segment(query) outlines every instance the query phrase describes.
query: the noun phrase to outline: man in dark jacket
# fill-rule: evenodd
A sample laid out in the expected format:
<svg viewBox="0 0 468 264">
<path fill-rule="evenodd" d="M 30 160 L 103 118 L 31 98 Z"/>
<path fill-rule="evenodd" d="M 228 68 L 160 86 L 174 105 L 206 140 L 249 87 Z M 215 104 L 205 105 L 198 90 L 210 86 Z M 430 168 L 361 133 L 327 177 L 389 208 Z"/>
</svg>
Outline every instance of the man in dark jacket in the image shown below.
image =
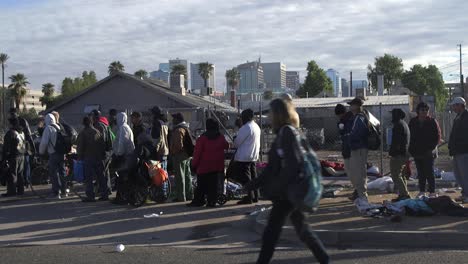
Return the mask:
<svg viewBox="0 0 468 264">
<path fill-rule="evenodd" d="M 16 108 L 11 108 L 10 111 L 10 118 L 17 118 L 19 122 L 19 126 L 21 127 L 25 137 L 27 143 L 26 147 L 26 151 L 24 157 L 24 171 L 23 169 L 24 182 L 25 186 L 29 186 L 31 183 L 31 162 L 33 158 L 36 153 L 36 149 L 28 121 L 25 119 L 19 116 L 16 110 Z"/>
<path fill-rule="evenodd" d="M 94 186 L 93 182 L 94 178 L 98 181 L 101 195 L 100 200 L 107 200 L 107 179 L 104 173 L 104 163 L 101 161 L 105 146 L 102 135 L 98 130 L 93 127 L 91 119 L 88 117 L 83 118 L 83 124 L 84 128 L 78 136 L 77 145 L 77 149 L 78 159 L 84 161 L 84 166 L 86 189 L 86 196 L 88 196 L 81 201 L 86 202 L 94 202 L 95 200 Z"/>
<path fill-rule="evenodd" d="M 468 111 L 466 108 L 466 101 L 461 97 L 455 97 L 451 104 L 453 109 L 457 114 L 456 118 L 455 118 L 450 137 L 448 146 L 450 155 L 453 156 L 454 172 L 456 178 L 458 183 L 462 188 L 462 202 L 467 204 L 468 200 Z"/>
<path fill-rule="evenodd" d="M 113 143 L 112 141 L 109 123 L 106 117 L 101 116 L 101 112 L 97 110 L 93 110 L 90 115 L 92 126 L 99 131 L 102 137 L 104 144 L 104 148 L 102 153 L 100 159 L 104 166 L 99 166 L 99 168 L 103 169 L 104 176 L 107 182 L 106 188 L 98 188 L 101 190 L 105 190 L 105 193 L 101 193 L 100 200 L 108 200 L 108 197 L 111 193 L 111 188 L 110 173 L 109 168 L 112 156 L 112 147 Z"/>
<path fill-rule="evenodd" d="M 351 111 L 353 113 L 353 117 L 351 127 L 348 134 L 346 134 L 348 143 L 351 150 L 351 155 L 349 159 L 345 161 L 345 169 L 354 187 L 357 191 L 359 199 L 355 201 L 359 204 L 367 202 L 367 167 L 368 145 L 368 137 L 369 131 L 367 118 L 362 108 L 363 100 L 359 98 L 356 98 L 349 102 Z"/>
<path fill-rule="evenodd" d="M 147 133 L 147 128 L 145 124 L 143 122 L 143 117 L 141 112 L 134 112 L 131 114 L 132 130 L 134 137 L 135 146 L 139 145 L 142 142 L 139 142 L 139 138 L 141 134 Z"/>
<path fill-rule="evenodd" d="M 435 190 L 435 181 L 433 165 L 434 164 L 435 152 L 436 148 L 440 141 L 440 129 L 436 120 L 429 116 L 429 104 L 422 102 L 417 105 L 416 111 L 418 115 L 409 122 L 410 134 L 410 141 L 409 152 L 413 157 L 417 168 L 420 192 L 417 197 L 423 197 L 426 193 L 426 180 L 429 186 L 428 190 L 432 198 L 437 197 Z"/>
<path fill-rule="evenodd" d="M 7 176 L 7 192 L 1 195 L 2 197 L 6 197 L 24 194 L 24 180 L 23 176 L 24 162 L 24 156 L 26 152 L 26 142 L 24 133 L 22 132 L 22 128 L 17 118 L 9 118 L 10 130 L 6 134 L 4 138 L 3 155 L 3 162 L 8 162 L 9 170 Z"/>
<path fill-rule="evenodd" d="M 404 120 L 406 116 L 405 112 L 401 108 L 396 108 L 391 111 L 392 115 L 392 121 L 393 125 L 392 134 L 392 139 L 390 148 L 389 153 L 390 157 L 390 166 L 391 174 L 395 187 L 398 192 L 399 196 L 392 201 L 396 202 L 402 200 L 409 199 L 411 198 L 408 192 L 406 178 L 403 174 L 406 162 L 408 159 L 408 150 L 410 138 L 410 133 L 409 128 L 407 124 Z"/>
<path fill-rule="evenodd" d="M 153 144 L 156 150 L 158 157 L 158 159 L 161 163 L 163 169 L 167 171 L 167 160 L 169 153 L 169 143 L 168 139 L 169 131 L 168 127 L 166 123 L 167 121 L 167 117 L 165 113 L 162 109 L 156 106 L 150 109 L 152 116 L 152 122 L 150 130 L 150 134 L 153 141 Z"/>
</svg>

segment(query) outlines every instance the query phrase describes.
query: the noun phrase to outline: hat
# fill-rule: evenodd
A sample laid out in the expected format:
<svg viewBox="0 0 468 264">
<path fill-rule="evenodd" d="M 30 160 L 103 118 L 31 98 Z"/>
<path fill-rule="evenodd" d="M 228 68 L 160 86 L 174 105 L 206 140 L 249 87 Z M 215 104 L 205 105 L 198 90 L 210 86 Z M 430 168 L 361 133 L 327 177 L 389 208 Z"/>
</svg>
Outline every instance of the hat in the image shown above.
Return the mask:
<svg viewBox="0 0 468 264">
<path fill-rule="evenodd" d="M 460 104 L 465 105 L 466 107 L 466 102 L 464 98 L 460 97 L 456 97 L 452 100 L 451 105 Z"/>
<path fill-rule="evenodd" d="M 355 98 L 349 102 L 347 103 L 350 105 L 355 105 L 362 106 L 364 103 L 362 99 L 357 97 Z"/>
<path fill-rule="evenodd" d="M 149 111 L 154 115 L 160 115 L 162 111 L 162 110 L 159 106 L 156 106 L 152 107 Z"/>
<path fill-rule="evenodd" d="M 172 118 L 180 121 L 184 121 L 184 118 L 182 114 L 180 113 L 174 113 L 173 115 L 172 113 Z"/>
</svg>

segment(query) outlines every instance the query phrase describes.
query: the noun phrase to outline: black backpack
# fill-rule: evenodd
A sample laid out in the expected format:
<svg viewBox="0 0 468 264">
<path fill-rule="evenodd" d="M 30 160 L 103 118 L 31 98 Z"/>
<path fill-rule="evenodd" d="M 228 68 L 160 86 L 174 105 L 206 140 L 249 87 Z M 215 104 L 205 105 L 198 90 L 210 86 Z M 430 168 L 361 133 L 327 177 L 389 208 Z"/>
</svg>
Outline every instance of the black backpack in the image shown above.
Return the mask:
<svg viewBox="0 0 468 264">
<path fill-rule="evenodd" d="M 381 133 L 379 127 L 378 127 L 374 125 L 369 121 L 370 119 L 369 112 L 365 110 L 364 114 L 367 120 L 369 132 L 368 135 L 368 149 L 371 150 L 379 150 L 381 145 Z"/>
<path fill-rule="evenodd" d="M 195 146 L 194 145 L 194 141 L 191 134 L 189 129 L 186 129 L 186 132 L 183 141 L 183 147 L 188 156 L 191 157 L 193 156 Z"/>
<path fill-rule="evenodd" d="M 59 127 L 57 127 L 53 126 L 56 131 L 56 140 L 55 145 L 53 145 L 55 152 L 61 154 L 68 154 L 71 150 L 72 147 L 71 138 L 67 133 L 66 130 Z"/>
</svg>

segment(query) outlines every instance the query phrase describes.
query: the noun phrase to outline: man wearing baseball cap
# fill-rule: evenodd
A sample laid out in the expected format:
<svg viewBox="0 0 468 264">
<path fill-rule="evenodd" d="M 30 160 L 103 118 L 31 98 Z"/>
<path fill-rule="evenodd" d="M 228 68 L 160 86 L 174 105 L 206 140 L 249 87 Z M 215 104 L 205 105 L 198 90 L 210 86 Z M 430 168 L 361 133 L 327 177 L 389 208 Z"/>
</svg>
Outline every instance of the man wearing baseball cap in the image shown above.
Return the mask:
<svg viewBox="0 0 468 264">
<path fill-rule="evenodd" d="M 468 130 L 468 112 L 466 108 L 466 102 L 464 98 L 460 97 L 453 98 L 451 105 L 453 110 L 457 115 L 454 121 L 450 136 L 448 145 L 449 151 L 450 156 L 453 156 L 454 173 L 458 183 L 462 188 L 462 195 L 461 199 L 463 203 L 468 203 L 468 138 L 467 134 Z"/>
</svg>

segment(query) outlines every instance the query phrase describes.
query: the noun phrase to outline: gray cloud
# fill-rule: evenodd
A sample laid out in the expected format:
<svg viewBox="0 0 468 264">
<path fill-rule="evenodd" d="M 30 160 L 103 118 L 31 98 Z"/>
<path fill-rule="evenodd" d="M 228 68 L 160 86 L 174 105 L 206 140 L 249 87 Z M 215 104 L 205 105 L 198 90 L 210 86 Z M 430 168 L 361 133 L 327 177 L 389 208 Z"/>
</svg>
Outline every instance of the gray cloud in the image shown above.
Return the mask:
<svg viewBox="0 0 468 264">
<path fill-rule="evenodd" d="M 28 76 L 34 88 L 39 89 L 42 83 L 52 82 L 58 85 L 65 76 L 76 76 L 85 70 L 95 70 L 100 78 L 106 77 L 107 65 L 114 60 L 121 60 L 129 73 L 141 68 L 155 70 L 159 62 L 165 62 L 170 58 L 186 58 L 193 62 L 208 61 L 216 63 L 218 88 L 224 84 L 224 71 L 247 60 L 255 60 L 260 54 L 263 61 L 283 61 L 289 69 L 305 72 L 307 61 L 313 59 L 323 68 L 335 68 L 347 76 L 351 69 L 357 78 L 365 78 L 367 65 L 385 52 L 403 57 L 407 69 L 414 63 L 443 65 L 457 60 L 456 44 L 466 42 L 468 36 L 462 31 L 468 20 L 463 0 L 443 1 L 366 1 L 362 0 L 350 1 L 339 0 L 317 1 L 293 0 L 222 1 L 208 0 L 161 0 L 157 1 L 135 0 L 130 1 L 122 0 L 83 1 L 49 0 L 26 5 L 11 5 L 4 10 L 0 41 L 2 50 L 11 56 L 7 71 L 8 75 L 21 71 Z M 445 68 L 446 71 L 456 71 L 456 66 Z"/>
</svg>

